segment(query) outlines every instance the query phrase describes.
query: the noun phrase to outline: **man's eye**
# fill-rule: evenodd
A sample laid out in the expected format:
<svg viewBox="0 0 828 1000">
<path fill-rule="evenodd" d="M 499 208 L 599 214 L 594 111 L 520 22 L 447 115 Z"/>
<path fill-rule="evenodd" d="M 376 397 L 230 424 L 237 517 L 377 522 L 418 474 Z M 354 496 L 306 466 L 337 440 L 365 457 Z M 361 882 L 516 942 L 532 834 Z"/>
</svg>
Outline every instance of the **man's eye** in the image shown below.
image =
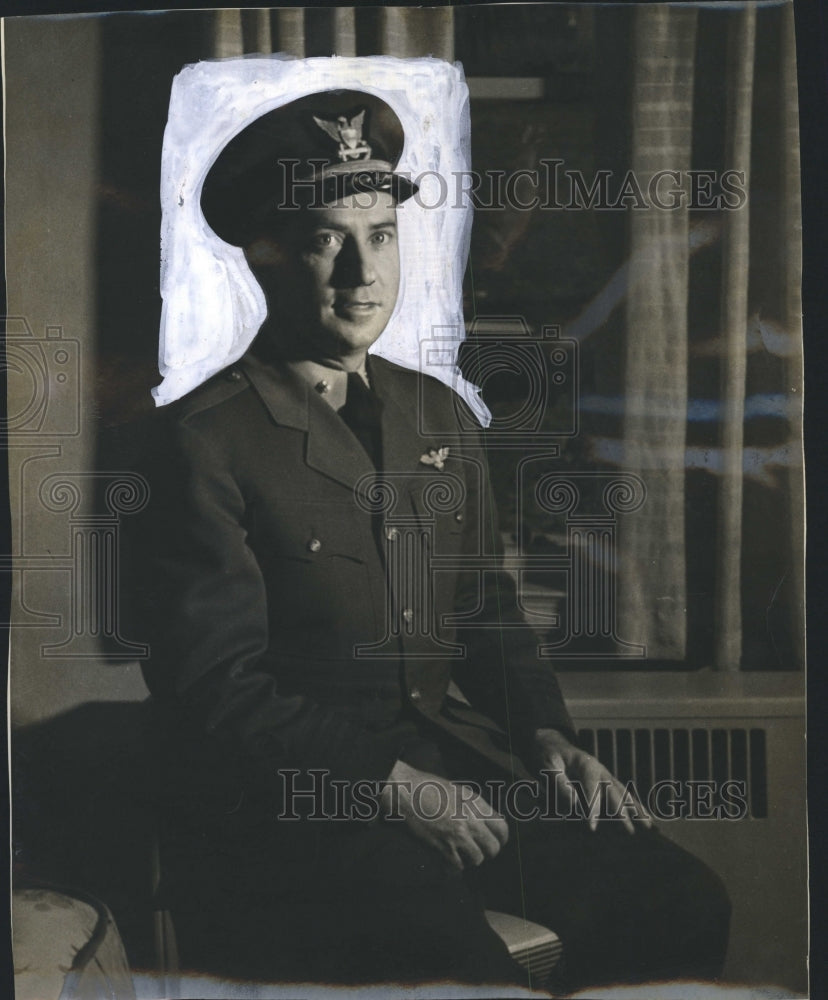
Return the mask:
<svg viewBox="0 0 828 1000">
<path fill-rule="evenodd" d="M 377 245 L 385 244 L 390 242 L 392 238 L 392 234 L 389 232 L 378 232 L 373 234 L 372 238 L 372 242 Z"/>
<path fill-rule="evenodd" d="M 314 236 L 311 244 L 314 249 L 325 249 L 336 245 L 337 241 L 336 234 L 326 232 L 324 233 L 319 233 Z"/>
</svg>

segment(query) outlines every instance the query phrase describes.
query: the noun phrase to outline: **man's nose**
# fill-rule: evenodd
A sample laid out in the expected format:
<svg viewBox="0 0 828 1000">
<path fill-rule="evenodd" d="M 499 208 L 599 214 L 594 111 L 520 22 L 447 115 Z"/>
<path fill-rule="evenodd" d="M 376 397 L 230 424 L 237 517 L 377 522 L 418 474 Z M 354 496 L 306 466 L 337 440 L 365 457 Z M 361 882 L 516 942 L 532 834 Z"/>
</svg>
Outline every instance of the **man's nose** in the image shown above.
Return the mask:
<svg viewBox="0 0 828 1000">
<path fill-rule="evenodd" d="M 370 286 L 376 279 L 376 275 L 368 246 L 360 246 L 357 241 L 348 237 L 344 242 L 336 260 L 333 278 L 337 287 L 347 287 Z"/>
</svg>

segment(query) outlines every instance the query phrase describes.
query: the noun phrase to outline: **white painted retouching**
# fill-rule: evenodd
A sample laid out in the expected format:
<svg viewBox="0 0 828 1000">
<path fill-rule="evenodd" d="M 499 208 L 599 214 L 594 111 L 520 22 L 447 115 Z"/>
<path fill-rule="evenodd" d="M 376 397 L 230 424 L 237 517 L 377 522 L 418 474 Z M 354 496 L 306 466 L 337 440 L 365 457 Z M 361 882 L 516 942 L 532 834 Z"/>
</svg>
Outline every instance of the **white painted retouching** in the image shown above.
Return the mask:
<svg viewBox="0 0 828 1000">
<path fill-rule="evenodd" d="M 220 240 L 208 226 L 200 210 L 201 188 L 209 169 L 227 142 L 259 116 L 308 94 L 329 89 L 364 90 L 386 101 L 400 118 L 405 134 L 405 147 L 396 170 L 419 182 L 421 192 L 398 210 L 402 281 L 396 311 L 372 351 L 407 367 L 426 371 L 456 389 L 484 423 L 490 416 L 475 387 L 462 379 L 454 361 L 463 336 L 462 281 L 468 255 L 471 221 L 470 195 L 458 190 L 454 180 L 470 170 L 469 112 L 468 91 L 461 67 L 434 58 L 404 59 L 385 57 L 296 59 L 281 55 L 208 61 L 186 66 L 174 79 L 163 145 L 161 177 L 161 292 L 163 300 L 159 347 L 159 368 L 164 380 L 153 391 L 157 406 L 172 402 L 243 356 L 266 317 L 265 299 L 240 250 Z"/>
</svg>

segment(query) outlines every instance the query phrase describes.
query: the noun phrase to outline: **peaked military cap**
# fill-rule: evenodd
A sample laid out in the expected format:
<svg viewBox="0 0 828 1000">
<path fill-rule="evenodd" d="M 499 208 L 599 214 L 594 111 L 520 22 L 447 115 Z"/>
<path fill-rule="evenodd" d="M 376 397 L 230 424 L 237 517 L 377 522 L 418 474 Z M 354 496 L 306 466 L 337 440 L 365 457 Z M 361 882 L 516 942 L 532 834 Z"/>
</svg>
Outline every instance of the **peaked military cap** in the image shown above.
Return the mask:
<svg viewBox="0 0 828 1000">
<path fill-rule="evenodd" d="M 417 186 L 394 170 L 403 151 L 404 133 L 399 117 L 385 101 L 363 91 L 331 90 L 311 94 L 269 112 L 249 124 L 224 147 L 206 177 L 201 194 L 201 209 L 209 225 L 221 239 L 241 247 L 277 223 L 277 213 L 313 206 L 321 207 L 353 193 L 387 190 L 401 203 L 417 191 Z"/>
</svg>

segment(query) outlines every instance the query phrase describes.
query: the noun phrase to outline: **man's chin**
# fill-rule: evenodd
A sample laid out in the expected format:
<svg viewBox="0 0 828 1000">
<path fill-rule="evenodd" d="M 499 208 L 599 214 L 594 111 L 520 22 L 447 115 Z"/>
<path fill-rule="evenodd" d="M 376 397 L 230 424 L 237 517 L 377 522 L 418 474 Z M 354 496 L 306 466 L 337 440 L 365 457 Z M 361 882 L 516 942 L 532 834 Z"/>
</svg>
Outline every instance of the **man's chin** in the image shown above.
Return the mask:
<svg viewBox="0 0 828 1000">
<path fill-rule="evenodd" d="M 330 339 L 330 345 L 332 349 L 346 354 L 352 354 L 367 351 L 377 340 L 385 328 L 386 323 L 380 327 L 376 324 L 349 324 L 347 329 L 338 329 Z"/>
</svg>

